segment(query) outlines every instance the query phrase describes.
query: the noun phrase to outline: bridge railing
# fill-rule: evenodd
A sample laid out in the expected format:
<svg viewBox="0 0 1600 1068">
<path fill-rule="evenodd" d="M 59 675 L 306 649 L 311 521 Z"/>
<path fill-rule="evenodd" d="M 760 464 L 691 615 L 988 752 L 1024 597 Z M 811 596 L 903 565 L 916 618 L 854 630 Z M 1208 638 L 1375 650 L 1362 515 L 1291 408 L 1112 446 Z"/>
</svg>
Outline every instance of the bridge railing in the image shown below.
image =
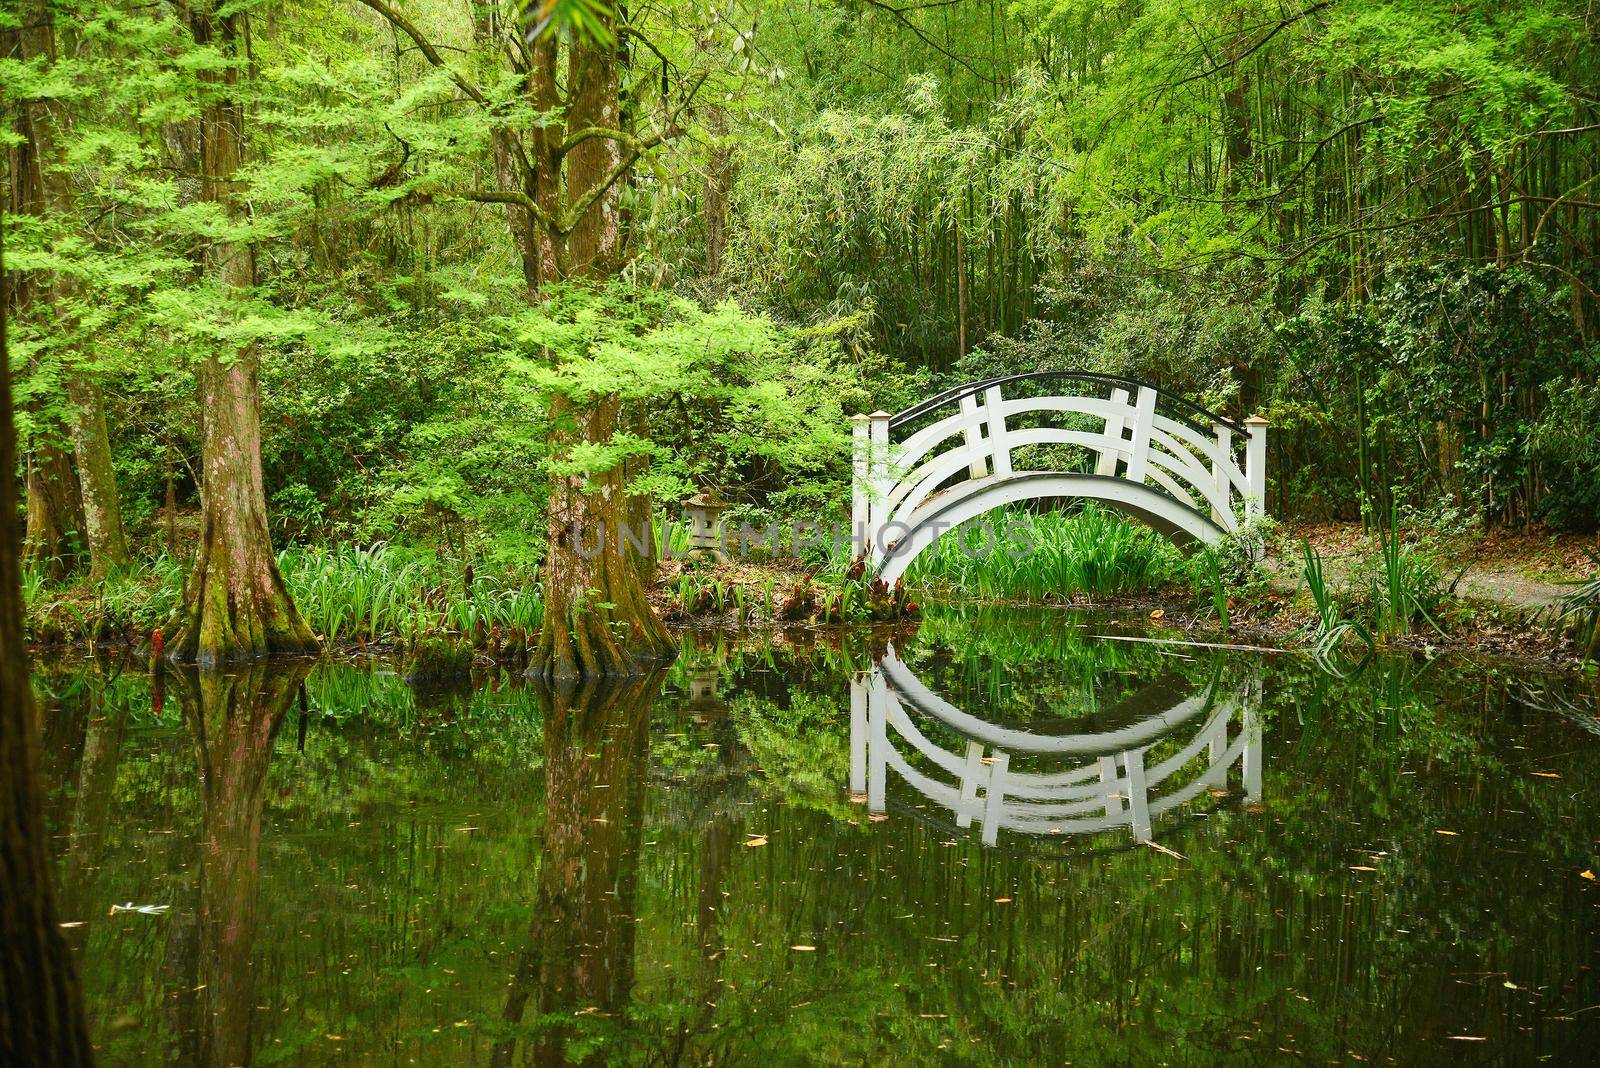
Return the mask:
<svg viewBox="0 0 1600 1068">
<path fill-rule="evenodd" d="M 1074 446 L 1088 454 L 1093 475 L 1149 486 L 1209 518 L 1221 531 L 1237 532 L 1243 518 L 1263 512 L 1265 497 L 1265 420 L 1233 421 L 1145 383 L 1110 376 L 1075 372 L 1043 372 L 978 382 L 949 390 L 895 415 L 880 411 L 854 417 L 854 528 L 874 559 L 882 554 L 885 532 L 915 528 L 920 510 L 933 499 L 965 482 L 1012 477 L 1032 446 Z"/>
<path fill-rule="evenodd" d="M 1087 834 L 1125 827 L 1136 842 L 1151 841 L 1155 818 L 1184 806 L 1210 790 L 1227 787 L 1231 768 L 1238 763 L 1246 801 L 1259 801 L 1262 788 L 1262 748 L 1255 687 L 1222 691 L 1213 686 L 1146 722 L 1097 736 L 1015 738 L 1006 747 L 969 731 L 966 712 L 954 719 L 930 707 L 925 689 L 891 651 L 874 670 L 860 673 L 852 682 L 850 790 L 875 814 L 886 811 L 889 770 L 928 799 L 953 812 L 958 828 L 978 823 L 984 844 L 995 845 L 1000 829 L 1026 834 Z M 1159 759 L 1149 760 L 1150 748 L 1180 728 L 1183 720 L 1202 711 L 1210 714 L 1182 746 Z M 923 731 L 907 709 L 954 729 L 966 740 L 963 752 L 947 750 Z M 1068 757 L 1068 765 L 1030 771 L 1018 762 L 1040 757 Z"/>
</svg>

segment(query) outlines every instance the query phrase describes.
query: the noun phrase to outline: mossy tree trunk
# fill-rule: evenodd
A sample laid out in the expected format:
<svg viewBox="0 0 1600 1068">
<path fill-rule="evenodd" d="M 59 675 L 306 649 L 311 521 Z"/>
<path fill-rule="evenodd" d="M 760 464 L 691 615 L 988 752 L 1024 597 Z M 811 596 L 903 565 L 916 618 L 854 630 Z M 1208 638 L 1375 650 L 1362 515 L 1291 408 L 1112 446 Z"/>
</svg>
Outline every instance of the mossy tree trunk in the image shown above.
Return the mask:
<svg viewBox="0 0 1600 1068">
<path fill-rule="evenodd" d="M 24 565 L 54 580 L 64 579 L 80 567 L 84 555 L 84 521 L 78 476 L 69 449 L 56 435 L 61 433 L 61 428 L 36 430 L 26 473 L 26 539 L 24 551 Z"/>
<path fill-rule="evenodd" d="M 650 499 L 629 492 L 628 476 L 641 474 L 640 464 L 625 461 L 586 478 L 554 473 L 551 479 L 546 563 L 544 568 L 545 616 L 530 672 L 552 678 L 637 673 L 651 662 L 670 658 L 673 646 L 644 591 L 655 564 L 653 552 L 637 552 L 625 535 L 647 537 Z M 570 222 L 567 232 L 546 232 L 541 263 L 545 282 L 569 278 L 609 279 L 626 263 L 626 239 L 620 194 L 637 148 L 628 140 L 618 84 L 626 59 L 618 33 L 617 43 L 583 42 L 568 46 L 566 126 L 546 134 L 540 148 L 564 168 L 564 187 L 545 188 L 540 196 Z M 580 399 L 554 395 L 549 415 L 552 459 L 566 459 L 575 445 L 607 443 L 623 427 L 638 432 L 641 418 L 613 394 Z M 554 79 L 554 55 L 546 55 L 542 69 Z"/>
<path fill-rule="evenodd" d="M 70 537 L 81 529 L 93 579 L 102 581 L 111 571 L 127 567 L 131 562 L 123 527 L 101 388 L 78 362 L 78 353 L 67 353 L 63 371 L 73 422 L 72 449 L 76 459 L 76 475 L 68 476 L 71 463 L 61 448 L 46 445 L 36 457 L 40 480 L 30 479 L 30 551 L 41 559 L 66 558 L 61 549 L 71 544 Z M 13 153 L 11 179 L 16 209 L 62 221 L 74 217 L 75 196 L 70 177 L 60 159 L 60 135 L 67 122 L 61 101 L 33 99 L 21 101 L 16 112 L 16 131 L 22 140 Z M 27 311 L 55 331 L 74 330 L 72 303 L 80 287 L 74 278 L 58 274 L 32 280 L 21 294 Z M 52 65 L 57 61 L 52 3 L 34 0 L 13 52 L 22 60 Z M 32 523 L 37 511 L 38 535 Z"/>
<path fill-rule="evenodd" d="M 622 531 L 632 516 L 621 463 L 609 470 L 584 476 L 555 476 L 552 480 L 544 571 L 545 615 L 530 673 L 553 679 L 640 673 L 649 663 L 671 657 L 672 642 L 646 597 L 640 561 Z M 578 442 L 608 442 L 616 431 L 622 404 L 616 397 L 603 397 L 577 407 L 556 396 L 551 409 L 553 456 L 563 456 Z"/>
<path fill-rule="evenodd" d="M 621 82 L 628 63 L 628 33 L 620 26 L 610 41 L 548 29 L 526 46 L 519 34 L 501 33 L 493 19 L 480 14 L 473 26 L 478 40 L 501 40 L 506 65 L 515 70 L 542 122 L 521 128 L 501 118 L 506 113 L 390 0 L 359 0 L 411 40 L 429 63 L 446 71 L 461 93 L 493 118 L 494 187 L 450 191 L 463 199 L 503 206 L 533 302 L 550 282 L 613 279 L 626 263 L 627 247 L 622 192 L 640 155 L 676 133 L 677 118 L 701 82 L 693 83 L 676 110 L 658 117 L 655 131 L 640 137 L 621 104 Z M 650 513 L 650 500 L 626 492 L 624 464 L 615 470 L 591 473 L 589 479 L 552 475 L 548 526 L 550 537 L 543 577 L 547 611 L 529 673 L 557 678 L 636 672 L 647 662 L 668 657 L 672 647 L 644 592 L 653 575 L 654 555 L 618 546 L 627 519 Z M 550 413 L 551 457 L 561 459 L 578 443 L 605 443 L 620 424 L 620 397 L 553 398 Z M 578 553 L 573 535 L 582 534 L 587 548 L 604 528 L 604 551 Z"/>
<path fill-rule="evenodd" d="M 279 571 L 271 543 L 262 473 L 258 350 L 251 344 L 225 357 L 213 353 L 198 372 L 202 417 L 202 514 L 195 562 L 167 645 L 173 659 L 206 666 L 273 653 L 312 651 L 318 642 L 296 608 Z M 236 91 L 242 75 L 240 62 L 212 73 L 216 96 L 200 117 L 202 199 L 221 204 L 231 217 L 241 216 L 234 176 L 244 160 L 244 110 Z M 189 8 L 189 21 L 195 40 L 241 62 L 247 55 L 248 28 L 245 13 L 232 8 L 224 15 L 207 3 Z M 207 248 L 204 265 L 229 296 L 247 296 L 255 284 L 254 253 L 249 243 L 218 241 Z"/>
<path fill-rule="evenodd" d="M 16 446 L 4 315 L 0 313 L 0 888 L 0 1063 L 21 1068 L 35 1065 L 74 1066 L 93 1063 L 77 969 L 61 932 L 52 889 L 52 867 L 46 848 L 39 778 L 39 730 L 24 647 L 20 541 L 17 521 Z M 0 251 L 0 311 L 9 307 Z"/>
</svg>

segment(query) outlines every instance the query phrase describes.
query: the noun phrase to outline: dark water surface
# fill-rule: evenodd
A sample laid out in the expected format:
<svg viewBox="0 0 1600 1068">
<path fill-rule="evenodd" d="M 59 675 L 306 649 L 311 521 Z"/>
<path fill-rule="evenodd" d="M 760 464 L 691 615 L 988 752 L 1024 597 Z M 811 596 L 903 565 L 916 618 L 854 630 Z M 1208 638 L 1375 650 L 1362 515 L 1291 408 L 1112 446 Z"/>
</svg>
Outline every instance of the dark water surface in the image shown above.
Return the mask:
<svg viewBox="0 0 1600 1068">
<path fill-rule="evenodd" d="M 146 675 L 88 661 L 46 663 L 37 674 L 66 932 L 82 960 L 94 1032 L 107 1064 L 940 1063 L 1208 1064 L 1223 1061 L 1593 1063 L 1600 1041 L 1600 883 L 1600 739 L 1593 679 L 1542 677 L 1443 661 L 1389 660 L 1333 675 L 1302 656 L 1210 651 L 1095 639 L 1096 620 L 1063 612 L 938 611 L 898 644 L 694 635 L 662 676 L 580 693 L 540 691 L 503 676 L 458 688 L 412 688 L 381 665 L 263 666 L 216 678 L 167 672 L 158 691 Z"/>
</svg>

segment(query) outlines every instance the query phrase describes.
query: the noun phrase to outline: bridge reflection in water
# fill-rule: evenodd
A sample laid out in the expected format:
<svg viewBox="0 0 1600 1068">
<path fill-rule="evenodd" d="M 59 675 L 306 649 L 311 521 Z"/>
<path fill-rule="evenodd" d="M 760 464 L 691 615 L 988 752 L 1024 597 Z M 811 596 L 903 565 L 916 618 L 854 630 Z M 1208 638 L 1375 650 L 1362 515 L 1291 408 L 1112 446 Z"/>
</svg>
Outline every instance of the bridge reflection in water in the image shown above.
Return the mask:
<svg viewBox="0 0 1600 1068">
<path fill-rule="evenodd" d="M 1109 710 L 1129 726 L 1093 733 L 1050 735 L 993 723 L 960 710 L 932 692 L 890 648 L 873 669 L 855 674 L 851 686 L 850 790 L 874 813 L 885 812 L 890 769 L 925 797 L 953 813 L 958 828 L 978 824 L 984 844 L 996 845 L 1001 830 L 1028 835 L 1083 835 L 1126 827 L 1136 842 L 1153 842 L 1153 820 L 1227 786 L 1236 763 L 1247 803 L 1261 800 L 1260 682 L 1253 680 L 1224 682 L 1221 672 L 1195 683 L 1176 673 L 1162 675 Z M 929 737 L 918 721 L 947 729 L 964 741 L 964 750 L 952 751 Z M 1181 737 L 1187 741 L 1174 751 L 1165 753 Z"/>
</svg>

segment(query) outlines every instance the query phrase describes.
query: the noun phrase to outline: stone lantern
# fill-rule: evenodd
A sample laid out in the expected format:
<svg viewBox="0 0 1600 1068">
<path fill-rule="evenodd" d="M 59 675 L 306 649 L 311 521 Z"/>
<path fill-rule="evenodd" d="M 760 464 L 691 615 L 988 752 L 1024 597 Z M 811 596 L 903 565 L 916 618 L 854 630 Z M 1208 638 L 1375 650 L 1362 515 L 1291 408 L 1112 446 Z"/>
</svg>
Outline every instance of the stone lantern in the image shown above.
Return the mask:
<svg viewBox="0 0 1600 1068">
<path fill-rule="evenodd" d="M 716 563 L 727 563 L 729 558 L 723 548 L 721 522 L 721 516 L 730 506 L 710 491 L 703 491 L 690 498 L 685 505 L 685 511 L 690 523 L 689 546 L 686 556 L 690 558 L 708 558 Z"/>
</svg>

